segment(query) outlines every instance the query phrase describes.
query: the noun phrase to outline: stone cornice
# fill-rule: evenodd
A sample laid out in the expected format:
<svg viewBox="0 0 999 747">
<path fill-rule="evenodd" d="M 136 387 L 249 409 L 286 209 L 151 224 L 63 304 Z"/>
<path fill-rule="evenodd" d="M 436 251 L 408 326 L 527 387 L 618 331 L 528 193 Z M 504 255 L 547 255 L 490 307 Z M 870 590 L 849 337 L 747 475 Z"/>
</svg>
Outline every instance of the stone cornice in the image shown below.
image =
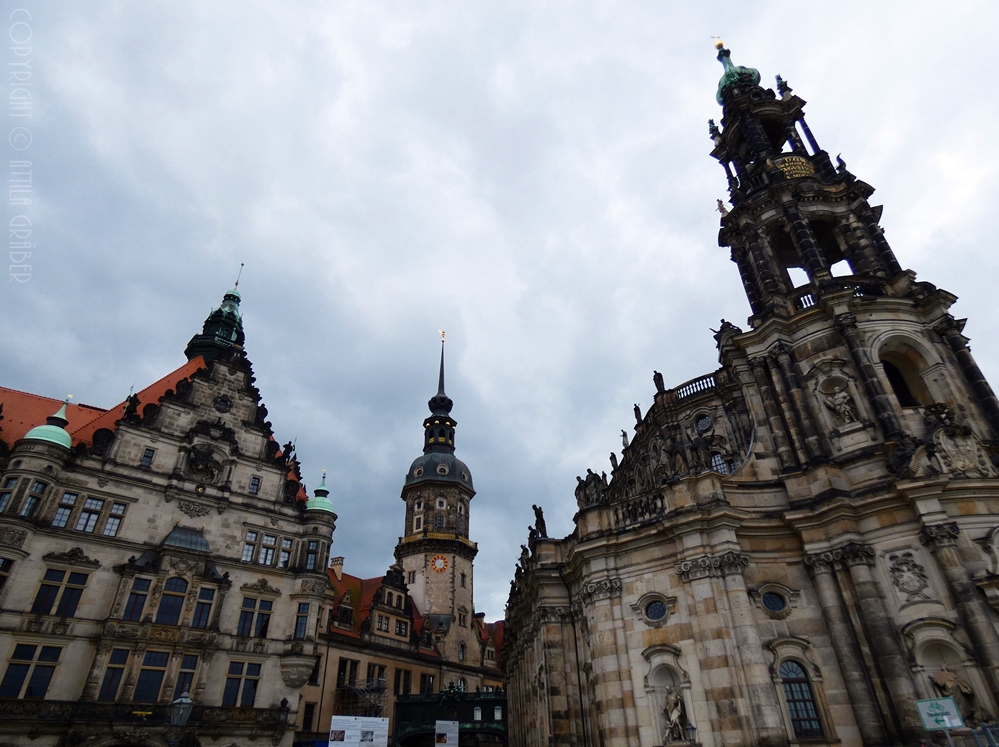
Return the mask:
<svg viewBox="0 0 999 747">
<path fill-rule="evenodd" d="M 749 555 L 730 551 L 718 556 L 703 556 L 699 558 L 683 561 L 677 564 L 674 569 L 677 575 L 684 581 L 690 581 L 709 576 L 725 576 L 742 572 L 750 563 Z"/>
<path fill-rule="evenodd" d="M 874 565 L 876 553 L 871 546 L 855 542 L 851 542 L 838 548 L 824 552 L 806 555 L 803 560 L 806 568 L 812 575 L 833 570 L 837 564 L 844 564 L 848 566 L 860 564 Z"/>
</svg>

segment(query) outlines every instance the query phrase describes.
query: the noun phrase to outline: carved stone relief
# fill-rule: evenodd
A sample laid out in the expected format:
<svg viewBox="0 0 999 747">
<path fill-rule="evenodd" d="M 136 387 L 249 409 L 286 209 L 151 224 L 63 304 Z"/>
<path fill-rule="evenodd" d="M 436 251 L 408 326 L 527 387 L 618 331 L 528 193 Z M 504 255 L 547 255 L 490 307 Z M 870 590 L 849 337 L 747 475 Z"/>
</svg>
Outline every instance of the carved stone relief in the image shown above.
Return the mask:
<svg viewBox="0 0 999 747">
<path fill-rule="evenodd" d="M 887 556 L 888 570 L 892 583 L 904 603 L 920 600 L 929 600 L 930 598 L 925 592 L 929 584 L 927 575 L 922 565 L 917 562 L 913 552 L 908 550 L 894 553 Z"/>
</svg>

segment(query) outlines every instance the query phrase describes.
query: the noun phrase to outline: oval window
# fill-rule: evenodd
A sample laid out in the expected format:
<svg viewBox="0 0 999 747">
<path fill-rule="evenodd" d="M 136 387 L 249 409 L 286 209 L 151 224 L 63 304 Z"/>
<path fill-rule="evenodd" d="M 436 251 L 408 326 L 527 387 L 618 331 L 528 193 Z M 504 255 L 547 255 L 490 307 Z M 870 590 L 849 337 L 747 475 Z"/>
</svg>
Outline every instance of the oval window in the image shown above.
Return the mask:
<svg viewBox="0 0 999 747">
<path fill-rule="evenodd" d="M 667 613 L 667 609 L 665 603 L 661 600 L 654 600 L 647 605 L 645 609 L 646 616 L 649 620 L 656 621 L 663 619 Z"/>
<path fill-rule="evenodd" d="M 780 594 L 773 592 L 765 592 L 762 597 L 763 606 L 768 610 L 774 612 L 779 612 L 785 609 L 787 605 L 785 598 Z"/>
</svg>

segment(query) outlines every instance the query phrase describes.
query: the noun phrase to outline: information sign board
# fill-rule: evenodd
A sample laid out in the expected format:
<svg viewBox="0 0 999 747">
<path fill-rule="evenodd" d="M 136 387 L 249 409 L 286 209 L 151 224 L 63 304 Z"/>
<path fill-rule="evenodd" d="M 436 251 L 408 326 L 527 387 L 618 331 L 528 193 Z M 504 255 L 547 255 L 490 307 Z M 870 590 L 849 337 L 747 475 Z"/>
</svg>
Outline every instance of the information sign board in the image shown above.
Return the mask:
<svg viewBox="0 0 999 747">
<path fill-rule="evenodd" d="M 387 747 L 389 719 L 385 718 L 344 716 L 332 716 L 330 731 L 330 747 Z"/>
<path fill-rule="evenodd" d="M 946 730 L 960 728 L 964 726 L 963 720 L 953 697 L 939 698 L 914 701 L 924 727 L 928 730 Z"/>
<path fill-rule="evenodd" d="M 459 721 L 445 721 L 437 720 L 435 730 L 435 744 L 457 747 L 458 743 L 458 731 Z"/>
</svg>

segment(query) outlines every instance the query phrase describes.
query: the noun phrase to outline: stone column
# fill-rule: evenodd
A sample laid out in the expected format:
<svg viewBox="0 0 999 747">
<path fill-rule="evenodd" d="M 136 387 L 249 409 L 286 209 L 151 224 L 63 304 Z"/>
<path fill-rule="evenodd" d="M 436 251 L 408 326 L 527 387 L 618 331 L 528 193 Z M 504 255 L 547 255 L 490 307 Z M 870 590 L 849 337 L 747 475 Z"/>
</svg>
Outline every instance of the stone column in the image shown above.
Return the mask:
<svg viewBox="0 0 999 747">
<path fill-rule="evenodd" d="M 82 693 L 80 699 L 82 701 L 95 701 L 99 694 L 101 682 L 101 676 L 106 666 L 108 655 L 112 649 L 112 644 L 108 641 L 100 641 L 97 646 L 92 664 Z"/>
<path fill-rule="evenodd" d="M 733 246 L 731 254 L 732 261 L 736 263 L 751 309 L 754 314 L 758 313 L 762 310 L 757 287 L 757 281 L 752 272 L 750 266 L 750 261 L 742 247 L 737 247 Z"/>
<path fill-rule="evenodd" d="M 595 623 L 591 628 L 593 637 L 599 642 L 594 645 L 592 662 L 599 684 L 607 695 L 600 698 L 601 742 L 609 747 L 627 747 L 638 738 L 637 730 L 630 722 L 629 716 L 634 713 L 634 694 L 631 690 L 630 671 L 625 643 L 619 601 L 624 586 L 620 578 L 608 577 L 584 582 L 580 592 L 580 598 L 584 606 L 591 607 Z"/>
<path fill-rule="evenodd" d="M 893 252 L 887 242 L 872 210 L 865 203 L 859 211 L 859 217 L 869 236 L 888 271 L 890 276 L 898 275 L 902 270 Z"/>
<path fill-rule="evenodd" d="M 758 279 L 762 294 L 766 296 L 779 294 L 781 289 L 774 276 L 771 266 L 760 245 L 757 229 L 751 225 L 745 225 L 742 230 L 745 246 L 753 269 Z"/>
<path fill-rule="evenodd" d="M 774 352 L 775 357 L 789 386 L 790 394 L 801 422 L 801 426 L 804 436 L 807 455 L 810 460 L 820 459 L 823 455 L 821 443 L 818 432 L 796 364 L 792 348 L 787 344 L 779 343 Z"/>
<path fill-rule="evenodd" d="M 145 654 L 145 649 L 144 645 L 140 645 L 131 652 L 119 693 L 118 701 L 127 702 L 132 700 L 137 679 Z"/>
<path fill-rule="evenodd" d="M 792 240 L 803 262 L 817 294 L 822 286 L 827 284 L 830 277 L 828 267 L 819 249 L 815 238 L 807 222 L 796 207 L 789 207 L 785 210 Z"/>
<path fill-rule="evenodd" d="M 759 735 L 757 744 L 763 747 L 778 747 L 789 744 L 776 691 L 766 658 L 756 622 L 752 603 L 747 593 L 743 570 L 750 562 L 748 556 L 733 552 L 729 552 L 716 559 L 720 573 L 723 577 L 733 623 L 733 634 L 740 656 L 750 701 Z"/>
<path fill-rule="evenodd" d="M 781 412 L 785 414 L 785 421 L 799 464 L 807 464 L 809 460 L 804 439 L 800 425 L 800 420 L 790 390 L 790 384 L 784 377 L 781 369 L 771 357 L 770 369 L 772 374 L 772 381 L 777 394 Z"/>
<path fill-rule="evenodd" d="M 904 434 L 899 420 L 876 373 L 867 350 L 861 339 L 855 315 L 851 314 L 840 314 L 835 317 L 836 327 L 847 343 L 853 362 L 860 375 L 866 393 L 871 403 L 885 439 L 892 440 L 902 437 Z"/>
<path fill-rule="evenodd" d="M 804 563 L 815 584 L 816 592 L 832 645 L 864 745 L 868 747 L 887 745 L 889 741 L 871 684 L 868 678 L 862 655 L 833 573 L 833 559 L 831 553 L 805 556 Z"/>
<path fill-rule="evenodd" d="M 949 317 L 936 328 L 953 352 L 965 378 L 969 385 L 976 400 L 996 434 L 999 435 L 999 401 L 979 368 L 967 346 L 967 339 L 963 335 L 956 321 Z"/>
<path fill-rule="evenodd" d="M 965 629 L 969 636 L 978 662 L 986 675 L 986 679 L 994 697 L 999 703 L 999 636 L 992 620 L 993 614 L 987 602 L 973 582 L 971 575 L 958 553 L 956 543 L 961 531 L 956 522 L 925 526 L 921 533 L 921 541 L 929 547 L 942 571 Z"/>
<path fill-rule="evenodd" d="M 755 359 L 751 362 L 756 383 L 759 390 L 779 462 L 785 470 L 795 467 L 797 463 L 786 433 L 780 411 L 774 399 L 774 395 L 768 377 L 767 365 L 764 359 Z"/>
<path fill-rule="evenodd" d="M 850 543 L 832 552 L 833 557 L 846 563 L 855 589 L 864 624 L 867 629 L 872 652 L 879 664 L 906 741 L 913 743 L 930 740 L 928 733 L 924 730 L 913 701 L 919 698 L 899 641 L 899 634 L 890 617 L 881 592 L 871 570 L 875 560 L 875 551 L 870 546 L 857 543 Z"/>
</svg>

